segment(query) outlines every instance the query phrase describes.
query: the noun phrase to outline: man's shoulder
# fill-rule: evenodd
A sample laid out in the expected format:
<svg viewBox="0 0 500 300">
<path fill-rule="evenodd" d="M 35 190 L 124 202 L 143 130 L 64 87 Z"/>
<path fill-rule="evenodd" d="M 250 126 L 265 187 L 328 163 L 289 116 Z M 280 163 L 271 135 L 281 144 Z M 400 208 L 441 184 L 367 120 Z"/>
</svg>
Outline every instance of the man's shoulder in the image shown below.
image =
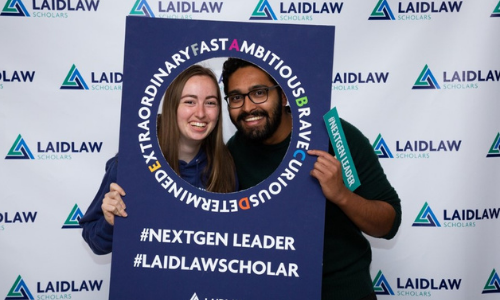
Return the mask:
<svg viewBox="0 0 500 300">
<path fill-rule="evenodd" d="M 359 146 L 358 143 L 364 144 L 368 141 L 367 137 L 355 126 L 349 122 L 341 118 L 340 120 L 341 124 L 343 130 L 348 143 L 354 145 Z"/>
<path fill-rule="evenodd" d="M 238 132 L 235 132 L 229 139 L 226 143 L 226 146 L 229 148 L 230 152 L 232 148 L 236 147 L 237 139 L 236 135 L 237 137 Z"/>
<path fill-rule="evenodd" d="M 349 122 L 342 118 L 340 118 L 340 122 L 343 130 L 345 134 L 360 134 L 362 135 L 361 131 L 355 126 Z"/>
</svg>

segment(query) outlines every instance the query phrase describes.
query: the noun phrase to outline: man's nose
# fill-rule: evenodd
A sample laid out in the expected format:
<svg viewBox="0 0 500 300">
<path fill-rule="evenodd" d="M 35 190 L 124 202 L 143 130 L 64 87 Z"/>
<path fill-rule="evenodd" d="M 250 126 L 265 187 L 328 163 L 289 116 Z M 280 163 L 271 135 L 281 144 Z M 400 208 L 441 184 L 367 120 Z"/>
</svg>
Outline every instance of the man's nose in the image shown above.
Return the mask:
<svg viewBox="0 0 500 300">
<path fill-rule="evenodd" d="M 245 111 L 249 112 L 256 108 L 256 104 L 251 100 L 249 95 L 244 95 L 244 103 L 242 109 Z"/>
</svg>

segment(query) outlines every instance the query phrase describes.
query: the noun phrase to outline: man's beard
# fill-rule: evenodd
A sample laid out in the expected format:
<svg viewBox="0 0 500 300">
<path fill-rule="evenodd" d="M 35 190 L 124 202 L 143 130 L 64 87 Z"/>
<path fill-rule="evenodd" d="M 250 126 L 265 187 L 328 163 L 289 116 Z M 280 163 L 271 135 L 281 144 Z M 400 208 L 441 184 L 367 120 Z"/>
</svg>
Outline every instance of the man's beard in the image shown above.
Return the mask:
<svg viewBox="0 0 500 300">
<path fill-rule="evenodd" d="M 237 116 L 236 122 L 231 118 L 234 124 L 237 128 L 240 133 L 248 140 L 255 143 L 260 143 L 270 138 L 277 130 L 281 122 L 282 116 L 281 101 L 277 101 L 277 104 L 271 112 L 272 116 L 270 117 L 267 111 L 261 109 L 252 111 L 251 113 L 243 112 Z M 260 116 L 264 117 L 266 121 L 264 127 L 258 129 L 254 128 L 250 129 L 246 129 L 241 123 L 249 116 Z"/>
</svg>

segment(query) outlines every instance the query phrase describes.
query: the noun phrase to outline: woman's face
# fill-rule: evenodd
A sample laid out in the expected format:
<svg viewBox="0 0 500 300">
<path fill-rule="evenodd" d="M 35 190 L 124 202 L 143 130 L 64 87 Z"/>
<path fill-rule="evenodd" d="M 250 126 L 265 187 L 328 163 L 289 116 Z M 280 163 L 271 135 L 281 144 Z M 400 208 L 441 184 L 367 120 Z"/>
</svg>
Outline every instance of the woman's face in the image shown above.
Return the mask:
<svg viewBox="0 0 500 300">
<path fill-rule="evenodd" d="M 196 145 L 199 144 L 210 134 L 217 124 L 220 108 L 217 97 L 217 91 L 218 87 L 209 76 L 198 75 L 190 78 L 185 84 L 177 111 L 177 120 L 180 131 L 180 143 L 192 144 Z"/>
</svg>

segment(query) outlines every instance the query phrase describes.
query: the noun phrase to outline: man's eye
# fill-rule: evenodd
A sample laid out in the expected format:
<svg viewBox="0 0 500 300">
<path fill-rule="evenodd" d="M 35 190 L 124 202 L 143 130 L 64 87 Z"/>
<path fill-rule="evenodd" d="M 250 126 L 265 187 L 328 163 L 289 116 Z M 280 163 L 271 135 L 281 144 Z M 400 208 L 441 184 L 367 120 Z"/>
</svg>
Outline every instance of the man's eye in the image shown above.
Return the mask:
<svg viewBox="0 0 500 300">
<path fill-rule="evenodd" d="M 242 97 L 242 95 L 233 95 L 229 97 L 230 101 L 234 102 L 235 101 L 241 101 Z"/>
<path fill-rule="evenodd" d="M 252 91 L 252 95 L 257 97 L 261 97 L 265 95 L 266 93 L 264 89 L 260 89 Z"/>
</svg>

